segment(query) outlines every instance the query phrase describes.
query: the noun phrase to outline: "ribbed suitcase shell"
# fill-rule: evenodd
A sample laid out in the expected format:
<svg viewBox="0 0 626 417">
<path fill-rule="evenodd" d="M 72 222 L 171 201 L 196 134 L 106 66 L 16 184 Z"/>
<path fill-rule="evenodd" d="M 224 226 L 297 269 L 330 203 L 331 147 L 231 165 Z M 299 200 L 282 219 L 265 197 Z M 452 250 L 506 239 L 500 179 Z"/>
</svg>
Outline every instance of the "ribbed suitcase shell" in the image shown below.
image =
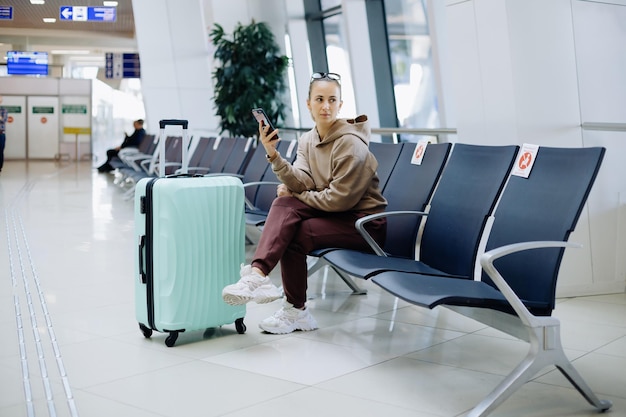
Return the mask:
<svg viewBox="0 0 626 417">
<path fill-rule="evenodd" d="M 245 245 L 244 194 L 242 182 L 234 176 L 215 177 L 144 178 L 137 183 L 135 195 L 135 225 L 139 251 L 136 261 L 135 293 L 136 301 L 136 316 L 145 337 L 150 337 L 153 330 L 171 333 L 165 344 L 172 347 L 178 336 L 178 332 L 210 328 L 236 322 L 239 334 L 244 332 L 243 318 L 245 314 L 245 306 L 229 306 L 221 298 L 222 287 L 238 281 L 240 264 L 245 261 Z"/>
</svg>

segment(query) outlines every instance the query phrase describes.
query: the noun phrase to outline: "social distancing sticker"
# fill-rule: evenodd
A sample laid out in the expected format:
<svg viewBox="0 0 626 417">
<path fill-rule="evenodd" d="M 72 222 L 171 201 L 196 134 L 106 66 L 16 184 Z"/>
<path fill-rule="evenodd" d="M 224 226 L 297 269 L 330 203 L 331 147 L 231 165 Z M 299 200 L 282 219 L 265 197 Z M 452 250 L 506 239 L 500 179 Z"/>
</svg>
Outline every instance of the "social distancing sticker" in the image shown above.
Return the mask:
<svg viewBox="0 0 626 417">
<path fill-rule="evenodd" d="M 529 144 L 523 144 L 518 156 L 515 166 L 513 170 L 512 175 L 519 176 L 524 178 L 528 178 L 529 176 L 535 161 L 539 147 L 539 145 Z"/>
<path fill-rule="evenodd" d="M 426 149 L 427 146 L 429 142 L 428 139 L 423 139 L 419 141 L 418 141 L 414 150 L 412 158 L 411 163 L 417 165 L 421 165 Z"/>
</svg>

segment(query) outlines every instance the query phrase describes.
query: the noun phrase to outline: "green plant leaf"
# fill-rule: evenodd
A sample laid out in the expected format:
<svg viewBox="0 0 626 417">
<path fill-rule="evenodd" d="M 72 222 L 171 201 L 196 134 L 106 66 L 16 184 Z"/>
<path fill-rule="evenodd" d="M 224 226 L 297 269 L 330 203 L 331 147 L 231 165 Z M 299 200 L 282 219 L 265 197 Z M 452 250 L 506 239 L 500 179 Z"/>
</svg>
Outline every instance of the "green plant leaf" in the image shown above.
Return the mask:
<svg viewBox="0 0 626 417">
<path fill-rule="evenodd" d="M 216 48 L 214 53 L 215 67 L 211 75 L 215 85 L 213 98 L 216 115 L 220 117 L 220 133 L 227 131 L 233 136 L 257 136 L 259 127 L 251 115 L 251 108 L 262 107 L 276 126 L 285 119 L 286 106 L 283 102 L 287 88 L 286 73 L 289 63 L 288 57 L 280 55 L 280 50 L 267 23 L 253 21 L 248 25 L 237 24 L 230 38 L 224 31 L 223 27 L 216 23 L 210 34 L 210 39 Z"/>
</svg>

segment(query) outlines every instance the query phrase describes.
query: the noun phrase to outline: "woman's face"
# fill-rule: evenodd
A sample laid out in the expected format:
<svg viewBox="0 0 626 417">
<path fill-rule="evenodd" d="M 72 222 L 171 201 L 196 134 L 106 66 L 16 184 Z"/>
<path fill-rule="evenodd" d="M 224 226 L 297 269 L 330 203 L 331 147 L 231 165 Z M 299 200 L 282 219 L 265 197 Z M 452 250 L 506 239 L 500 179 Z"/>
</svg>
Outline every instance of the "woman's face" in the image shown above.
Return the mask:
<svg viewBox="0 0 626 417">
<path fill-rule="evenodd" d="M 317 125 L 330 125 L 337 119 L 338 113 L 342 105 L 340 85 L 336 82 L 331 80 L 318 80 L 311 83 L 309 97 L 307 100 L 307 106 L 311 113 L 313 119 Z"/>
</svg>

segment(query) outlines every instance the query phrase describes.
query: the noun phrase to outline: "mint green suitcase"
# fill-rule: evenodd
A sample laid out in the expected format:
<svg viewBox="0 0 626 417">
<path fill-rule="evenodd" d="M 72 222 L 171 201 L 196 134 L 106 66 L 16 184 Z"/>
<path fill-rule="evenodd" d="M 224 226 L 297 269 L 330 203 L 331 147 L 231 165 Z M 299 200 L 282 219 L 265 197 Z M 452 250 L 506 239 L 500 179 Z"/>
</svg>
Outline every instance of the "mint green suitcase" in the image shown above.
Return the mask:
<svg viewBox="0 0 626 417">
<path fill-rule="evenodd" d="M 241 180 L 233 176 L 201 177 L 176 177 L 144 178 L 137 183 L 135 191 L 135 227 L 138 244 L 135 280 L 136 317 L 140 328 L 146 338 L 151 337 L 153 330 L 169 334 L 164 343 L 169 347 L 174 345 L 180 332 L 212 328 L 234 323 L 238 333 L 243 334 L 246 329 L 243 320 L 246 311 L 244 306 L 231 306 L 222 301 L 222 288 L 239 280 L 240 265 L 245 261 L 245 245 L 244 192 Z"/>
</svg>

